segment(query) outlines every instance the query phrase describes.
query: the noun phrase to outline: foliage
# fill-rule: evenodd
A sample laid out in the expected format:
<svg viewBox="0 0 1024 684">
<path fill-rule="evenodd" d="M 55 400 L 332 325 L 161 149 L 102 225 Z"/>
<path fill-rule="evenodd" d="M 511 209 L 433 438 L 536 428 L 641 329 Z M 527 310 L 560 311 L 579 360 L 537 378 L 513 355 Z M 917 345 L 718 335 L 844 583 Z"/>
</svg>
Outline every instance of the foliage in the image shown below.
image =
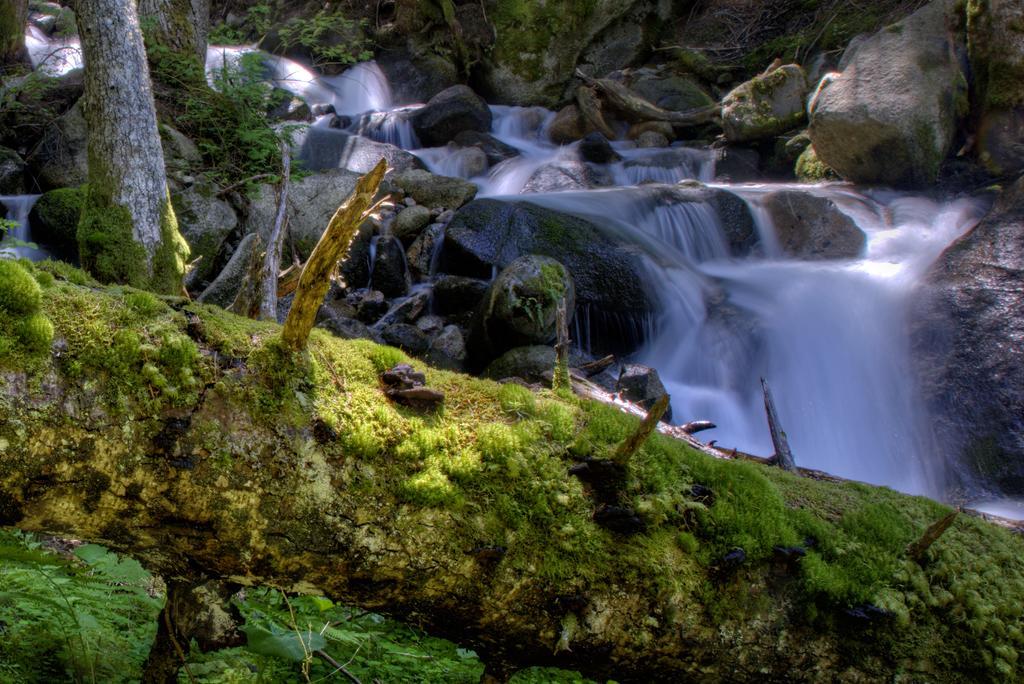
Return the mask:
<svg viewBox="0 0 1024 684">
<path fill-rule="evenodd" d="M 348 65 L 372 59 L 373 53 L 369 50 L 362 31 L 364 24 L 348 19 L 340 11 L 323 8 L 311 17 L 296 17 L 283 24 L 278 30 L 282 50 L 287 51 L 298 48 L 309 54 L 315 66 L 322 68 L 330 66 Z"/>
<path fill-rule="evenodd" d="M 40 311 L 42 300 L 42 291 L 28 264 L 0 257 L 0 364 L 19 351 L 23 356 L 38 357 L 48 350 L 53 337 L 53 328 L 51 323 Z"/>
</svg>

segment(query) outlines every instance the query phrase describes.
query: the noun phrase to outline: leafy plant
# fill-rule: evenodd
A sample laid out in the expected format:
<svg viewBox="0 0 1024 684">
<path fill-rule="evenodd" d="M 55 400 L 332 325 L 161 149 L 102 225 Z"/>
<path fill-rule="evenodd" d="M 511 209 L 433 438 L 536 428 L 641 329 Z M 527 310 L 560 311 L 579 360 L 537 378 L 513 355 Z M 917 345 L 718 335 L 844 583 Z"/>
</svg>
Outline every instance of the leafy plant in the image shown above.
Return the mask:
<svg viewBox="0 0 1024 684">
<path fill-rule="evenodd" d="M 298 47 L 309 53 L 315 66 L 321 67 L 353 64 L 357 62 L 372 59 L 373 53 L 369 49 L 362 30 L 365 23 L 351 20 L 335 10 L 321 9 L 314 15 L 307 18 L 299 17 L 291 19 L 279 29 L 280 45 L 285 51 Z"/>
</svg>

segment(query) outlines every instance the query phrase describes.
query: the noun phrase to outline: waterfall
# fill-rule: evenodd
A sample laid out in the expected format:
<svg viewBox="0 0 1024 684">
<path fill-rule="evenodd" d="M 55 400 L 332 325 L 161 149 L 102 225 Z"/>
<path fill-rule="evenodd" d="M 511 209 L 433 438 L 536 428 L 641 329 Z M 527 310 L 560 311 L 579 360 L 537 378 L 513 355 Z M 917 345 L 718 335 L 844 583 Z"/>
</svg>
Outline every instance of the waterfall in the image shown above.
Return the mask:
<svg viewBox="0 0 1024 684">
<path fill-rule="evenodd" d="M 82 52 L 78 38 L 63 38 L 55 36 L 47 36 L 44 32 L 34 25 L 29 25 L 26 32 L 25 43 L 31 65 L 35 69 L 52 76 L 59 76 L 83 67 Z"/>
<path fill-rule="evenodd" d="M 0 196 L 0 204 L 5 208 L 5 218 L 14 222 L 15 226 L 0 244 L 0 254 L 29 259 L 35 261 L 50 258 L 50 253 L 46 250 L 37 246 L 33 247 L 22 244 L 15 246 L 11 243 L 32 243 L 31 230 L 29 224 L 29 213 L 41 195 L 19 195 L 17 196 Z"/>
</svg>

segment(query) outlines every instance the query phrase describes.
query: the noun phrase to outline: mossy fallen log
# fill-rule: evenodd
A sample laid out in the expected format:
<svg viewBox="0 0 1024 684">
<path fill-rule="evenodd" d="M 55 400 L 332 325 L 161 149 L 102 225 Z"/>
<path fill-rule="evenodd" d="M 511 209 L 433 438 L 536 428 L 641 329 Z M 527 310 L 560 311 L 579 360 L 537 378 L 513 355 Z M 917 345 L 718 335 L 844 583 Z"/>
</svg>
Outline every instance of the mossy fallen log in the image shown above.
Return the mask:
<svg viewBox="0 0 1024 684">
<path fill-rule="evenodd" d="M 389 403 L 378 376 L 406 356 L 364 341 L 341 341 L 315 329 L 303 354 L 287 352 L 276 324 L 241 319 L 222 310 L 124 288 L 101 288 L 70 266 L 24 265 L 43 285 L 41 311 L 56 329 L 52 348 L 35 351 L 8 346 L 0 354 L 0 523 L 34 531 L 81 537 L 129 553 L 173 582 L 211 578 L 314 592 L 397 616 L 476 649 L 497 675 L 528 664 L 552 664 L 622 681 L 878 681 L 901 677 L 916 681 L 991 681 L 1019 679 L 1018 650 L 1024 646 L 1024 540 L 1006 530 L 963 515 L 915 561 L 906 548 L 950 509 L 932 501 L 862 484 L 822 482 L 754 464 L 710 458 L 669 437 L 654 433 L 632 457 L 621 501 L 643 519 L 643 532 L 626 536 L 603 529 L 592 520 L 598 505 L 584 484 L 566 471 L 585 459 L 606 459 L 638 423 L 615 408 L 546 391 L 540 393 L 423 367 L 428 384 L 446 393 L 443 409 L 426 414 Z"/>
</svg>

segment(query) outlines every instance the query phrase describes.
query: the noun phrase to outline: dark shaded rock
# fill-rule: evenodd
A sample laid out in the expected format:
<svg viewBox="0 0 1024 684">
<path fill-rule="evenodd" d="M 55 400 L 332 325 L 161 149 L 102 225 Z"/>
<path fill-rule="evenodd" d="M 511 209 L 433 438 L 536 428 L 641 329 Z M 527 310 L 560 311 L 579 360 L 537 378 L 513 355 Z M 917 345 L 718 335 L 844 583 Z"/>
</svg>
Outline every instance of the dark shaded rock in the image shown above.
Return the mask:
<svg viewBox="0 0 1024 684">
<path fill-rule="evenodd" d="M 391 226 L 391 233 L 406 245 L 411 244 L 431 221 L 431 212 L 429 208 L 421 205 L 414 205 L 401 210 L 395 218 Z"/>
<path fill-rule="evenodd" d="M 855 621 L 863 623 L 875 622 L 886 619 L 892 618 L 894 614 L 890 611 L 871 604 L 866 604 L 843 610 L 844 614 Z"/>
<path fill-rule="evenodd" d="M 407 263 L 412 273 L 418 278 L 424 278 L 430 275 L 433 258 L 443 243 L 445 227 L 437 222 L 427 227 L 413 242 L 407 252 Z"/>
<path fill-rule="evenodd" d="M 748 148 L 733 146 L 728 146 L 718 149 L 715 170 L 715 176 L 717 180 L 723 180 L 738 183 L 760 180 L 762 176 L 760 169 L 760 156 L 756 150 Z"/>
<path fill-rule="evenodd" d="M 440 314 L 447 315 L 475 310 L 483 299 L 490 286 L 489 282 L 479 279 L 460 276 L 444 275 L 437 278 L 434 284 L 433 293 L 433 301 L 435 310 Z"/>
<path fill-rule="evenodd" d="M 460 328 L 455 325 L 447 325 L 431 342 L 425 357 L 432 365 L 450 370 L 462 370 L 467 356 L 465 339 Z"/>
<path fill-rule="evenodd" d="M 407 47 L 391 47 L 378 51 L 375 61 L 387 77 L 391 88 L 393 101 L 397 104 L 412 104 L 426 102 L 436 95 L 459 82 L 459 73 L 452 61 L 429 49 L 417 49 L 411 45 Z"/>
<path fill-rule="evenodd" d="M 350 288 L 361 288 L 369 286 L 371 265 L 370 254 L 370 248 L 375 230 L 372 222 L 365 222 L 358 230 L 351 244 L 347 255 L 341 263 L 340 271 L 345 285 Z"/>
<path fill-rule="evenodd" d="M 632 70 L 625 76 L 624 83 L 640 96 L 663 109 L 674 111 L 684 111 L 716 105 L 715 101 L 692 76 L 675 72 L 670 65 L 662 65 L 654 68 L 648 67 Z"/>
<path fill-rule="evenodd" d="M 669 140 L 661 133 L 654 131 L 647 131 L 640 134 L 636 140 L 637 148 L 664 148 L 669 146 Z"/>
<path fill-rule="evenodd" d="M 937 442 L 948 454 L 966 490 L 998 491 L 1015 496 L 1024 495 L 1024 314 L 1024 201 L 1024 180 L 1018 180 L 999 200 L 987 218 L 948 248 L 933 266 L 915 299 L 914 355 L 924 396 L 932 416 Z"/>
<path fill-rule="evenodd" d="M 331 313 L 318 322 L 316 327 L 327 330 L 339 338 L 348 340 L 359 339 L 365 339 L 374 341 L 378 343 L 384 343 L 383 338 L 363 323 L 353 318 L 345 317 Z"/>
<path fill-rule="evenodd" d="M 646 529 L 646 525 L 641 517 L 632 508 L 610 505 L 601 505 L 594 514 L 594 522 L 598 525 L 613 532 L 624 535 L 630 535 L 642 533 Z"/>
<path fill-rule="evenodd" d="M 19 195 L 24 194 L 26 164 L 14 150 L 4 147 L 0 147 L 0 195 Z"/>
<path fill-rule="evenodd" d="M 464 85 L 456 85 L 445 89 L 430 99 L 426 105 L 414 113 L 410 119 L 417 136 L 423 145 L 427 147 L 441 146 L 454 139 L 457 134 L 464 131 L 476 131 L 485 133 L 490 131 L 492 115 L 487 103 L 469 87 Z"/>
<path fill-rule="evenodd" d="M 429 306 L 431 295 L 426 291 L 420 291 L 412 294 L 393 305 L 378 321 L 376 325 L 380 327 L 398 323 L 413 323 Z"/>
<path fill-rule="evenodd" d="M 382 330 L 381 335 L 386 344 L 399 348 L 413 355 L 420 355 L 427 351 L 429 343 L 426 337 L 419 329 L 412 325 L 403 323 L 388 325 Z"/>
<path fill-rule="evenodd" d="M 569 468 L 569 474 L 578 478 L 592 488 L 595 500 L 602 504 L 613 505 L 618 502 L 621 493 L 625 491 L 627 480 L 626 468 L 610 459 L 588 457 L 583 461 Z"/>
<path fill-rule="evenodd" d="M 765 208 L 771 216 L 780 246 L 787 255 L 803 259 L 831 259 L 854 258 L 860 256 L 866 246 L 866 237 L 850 217 L 843 213 L 831 199 L 814 195 L 808 192 L 785 190 L 766 195 L 763 200 Z"/>
<path fill-rule="evenodd" d="M 401 404 L 420 410 L 431 410 L 439 408 L 445 397 L 443 392 L 425 386 L 425 374 L 417 371 L 407 364 L 400 364 L 382 374 L 381 380 L 387 388 L 385 392 L 388 397 L 397 403 Z"/>
<path fill-rule="evenodd" d="M 424 385 L 426 381 L 425 374 L 416 370 L 411 366 L 407 364 L 399 364 L 394 367 L 384 372 L 381 377 L 383 383 L 391 388 L 400 389 L 405 389 Z"/>
<path fill-rule="evenodd" d="M 516 259 L 502 271 L 492 284 L 486 295 L 478 317 L 478 325 L 473 336 L 474 353 L 485 352 L 489 360 L 511 348 L 550 342 L 555 338 L 556 311 L 563 301 L 568 312 L 574 311 L 575 293 L 572 279 L 565 267 L 553 258 L 536 255 L 528 255 Z"/>
<path fill-rule="evenodd" d="M 576 190 L 583 190 L 614 185 L 612 175 L 605 169 L 585 162 L 565 160 L 543 165 L 534 172 L 521 190 L 521 194 L 558 192 Z"/>
<path fill-rule="evenodd" d="M 427 314 L 416 320 L 415 324 L 427 337 L 431 339 L 442 331 L 446 327 L 445 319 L 440 316 L 432 314 Z"/>
<path fill-rule="evenodd" d="M 464 147 L 476 147 L 485 153 L 488 162 L 492 167 L 504 161 L 519 156 L 520 152 L 514 147 L 503 142 L 489 133 L 477 131 L 463 131 L 455 136 L 454 142 Z"/>
<path fill-rule="evenodd" d="M 76 104 L 45 129 L 44 134 L 27 158 L 29 169 L 41 189 L 46 190 L 65 187 L 81 186 L 87 179 L 87 146 L 88 128 L 80 104 Z"/>
<path fill-rule="evenodd" d="M 504 268 L 521 256 L 532 254 L 550 256 L 566 266 L 573 279 L 578 303 L 591 305 L 606 312 L 625 312 L 640 314 L 654 309 L 643 285 L 643 268 L 639 254 L 609 237 L 590 221 L 523 202 L 506 202 L 490 199 L 476 200 L 459 211 L 447 228 L 441 270 L 448 273 L 490 279 L 493 267 Z"/>
<path fill-rule="evenodd" d="M 357 316 L 359 320 L 365 323 L 374 323 L 387 313 L 388 307 L 383 293 L 375 290 L 368 290 L 361 298 L 357 307 Z"/>
<path fill-rule="evenodd" d="M 529 346 L 512 349 L 488 365 L 483 376 L 496 380 L 500 380 L 508 378 L 520 378 L 528 382 L 544 382 L 547 375 L 552 374 L 556 361 L 556 355 L 552 346 Z"/>
<path fill-rule="evenodd" d="M 604 164 L 613 163 L 621 160 L 621 156 L 616 153 L 605 136 L 600 133 L 595 131 L 585 136 L 580 143 L 578 150 L 580 156 L 583 161 L 599 164 Z"/>
<path fill-rule="evenodd" d="M 258 235 L 251 233 L 244 236 L 232 254 L 228 262 L 209 286 L 198 296 L 198 301 L 204 303 L 215 304 L 224 308 L 228 308 L 234 300 L 248 271 L 249 266 L 253 251 L 257 248 Z"/>
<path fill-rule="evenodd" d="M 713 490 L 706 486 L 699 484 L 694 484 L 691 488 L 689 493 L 691 498 L 695 501 L 709 507 L 713 505 L 715 500 L 715 496 Z"/>
<path fill-rule="evenodd" d="M 548 130 L 549 137 L 552 142 L 559 145 L 565 145 L 574 142 L 595 131 L 594 126 L 584 118 L 576 105 L 571 104 L 558 111 Z"/>
<path fill-rule="evenodd" d="M 376 258 L 373 265 L 372 272 L 371 286 L 383 293 L 386 298 L 400 297 L 407 293 L 411 285 L 411 278 L 406 263 L 404 248 L 399 240 L 393 237 L 382 237 L 377 240 L 376 251 Z"/>
<path fill-rule="evenodd" d="M 615 388 L 626 399 L 648 410 L 667 392 L 656 370 L 650 367 L 638 364 L 626 364 L 620 374 Z M 662 420 L 670 423 L 672 414 L 671 407 L 669 407 Z"/>
<path fill-rule="evenodd" d="M 180 231 L 190 248 L 190 261 L 202 257 L 188 281 L 197 284 L 206 280 L 212 272 L 221 249 L 225 241 L 235 230 L 239 219 L 230 205 L 216 196 L 217 188 L 208 186 L 192 185 L 178 192 L 173 193 L 171 198 Z"/>
<path fill-rule="evenodd" d="M 78 255 L 77 239 L 77 226 L 79 221 L 84 194 L 80 188 L 61 188 L 46 192 L 38 199 L 29 214 L 29 220 L 35 238 L 58 253 Z"/>
<path fill-rule="evenodd" d="M 343 169 L 359 174 L 364 174 L 372 170 L 381 158 L 387 159 L 388 167 L 399 173 L 407 170 L 424 168 L 423 162 L 416 156 L 394 145 L 377 141 L 330 127 L 309 127 L 296 133 L 293 139 L 294 154 L 303 164 L 305 169 L 315 171 L 334 169 Z"/>
</svg>

